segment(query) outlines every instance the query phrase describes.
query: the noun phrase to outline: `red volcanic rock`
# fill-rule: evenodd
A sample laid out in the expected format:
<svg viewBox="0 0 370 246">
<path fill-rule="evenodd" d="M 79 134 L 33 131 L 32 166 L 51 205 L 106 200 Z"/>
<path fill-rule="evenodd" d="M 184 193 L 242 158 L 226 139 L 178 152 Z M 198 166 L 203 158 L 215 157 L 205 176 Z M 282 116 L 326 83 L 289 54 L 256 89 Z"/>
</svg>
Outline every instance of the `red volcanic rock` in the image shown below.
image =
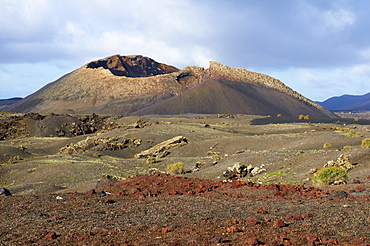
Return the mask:
<svg viewBox="0 0 370 246">
<path fill-rule="evenodd" d="M 254 246 L 259 244 L 257 239 L 255 238 L 248 238 L 247 241 L 247 245 L 250 246 Z"/>
<path fill-rule="evenodd" d="M 310 218 L 314 216 L 313 215 L 309 213 L 305 213 L 300 216 L 304 219 L 306 218 Z"/>
<path fill-rule="evenodd" d="M 319 238 L 315 236 L 311 235 L 307 235 L 306 237 L 307 241 L 311 242 L 315 242 L 319 240 Z"/>
<path fill-rule="evenodd" d="M 96 193 L 95 189 L 94 189 L 87 191 L 86 194 L 96 194 Z"/>
<path fill-rule="evenodd" d="M 286 222 L 285 224 L 284 220 L 280 219 L 278 219 L 274 221 L 274 226 L 277 227 L 285 227 L 286 226 Z"/>
<path fill-rule="evenodd" d="M 65 218 L 62 216 L 53 216 L 53 219 L 56 220 L 61 220 Z"/>
<path fill-rule="evenodd" d="M 261 208 L 259 208 L 259 210 L 258 208 L 256 212 L 260 214 L 265 214 L 269 213 L 265 210 Z"/>
<path fill-rule="evenodd" d="M 303 220 L 303 219 L 299 214 L 295 213 L 290 213 L 285 217 L 287 218 L 297 220 Z"/>
<path fill-rule="evenodd" d="M 171 228 L 165 227 L 166 228 L 162 228 L 161 232 L 162 230 L 162 233 L 166 233 L 171 232 Z"/>
<path fill-rule="evenodd" d="M 139 55 L 133 56 L 126 56 L 114 55 L 104 59 L 93 61 L 87 64 L 87 68 L 97 68 L 102 67 L 111 71 L 111 73 L 117 76 L 136 77 L 146 77 L 153 76 L 161 74 L 165 74 L 180 71 L 175 67 L 164 64 L 159 63 L 150 58 Z"/>
<path fill-rule="evenodd" d="M 226 229 L 228 231 L 226 232 L 233 233 L 238 232 L 239 231 L 237 227 L 233 226 L 230 227 Z"/>
<path fill-rule="evenodd" d="M 46 235 L 45 236 L 46 239 L 51 241 L 57 238 L 57 236 L 55 232 L 52 232 Z"/>
<path fill-rule="evenodd" d="M 258 222 L 255 218 L 251 217 L 249 217 L 246 219 L 246 223 L 250 226 L 255 226 Z"/>
</svg>

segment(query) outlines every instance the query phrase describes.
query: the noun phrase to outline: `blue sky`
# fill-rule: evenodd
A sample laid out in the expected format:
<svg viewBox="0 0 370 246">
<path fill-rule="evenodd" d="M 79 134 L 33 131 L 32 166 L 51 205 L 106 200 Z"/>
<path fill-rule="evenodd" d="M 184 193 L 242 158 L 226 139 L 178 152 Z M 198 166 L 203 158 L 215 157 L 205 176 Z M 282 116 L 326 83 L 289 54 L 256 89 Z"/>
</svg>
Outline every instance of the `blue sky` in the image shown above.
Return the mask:
<svg viewBox="0 0 370 246">
<path fill-rule="evenodd" d="M 220 0 L 72 0 L 55 1 L 49 0 L 0 0 L 0 98 L 25 97 L 47 84 L 93 60 L 116 54 L 127 55 L 138 54 L 150 57 L 157 61 L 183 68 L 188 65 L 195 65 L 207 68 L 209 60 L 216 61 L 232 67 L 236 67 L 267 74 L 280 80 L 293 89 L 313 100 L 324 100 L 330 97 L 346 94 L 364 94 L 370 92 L 370 33 L 368 29 L 370 25 L 370 1 L 358 0 L 233 0 L 228 1 Z"/>
</svg>

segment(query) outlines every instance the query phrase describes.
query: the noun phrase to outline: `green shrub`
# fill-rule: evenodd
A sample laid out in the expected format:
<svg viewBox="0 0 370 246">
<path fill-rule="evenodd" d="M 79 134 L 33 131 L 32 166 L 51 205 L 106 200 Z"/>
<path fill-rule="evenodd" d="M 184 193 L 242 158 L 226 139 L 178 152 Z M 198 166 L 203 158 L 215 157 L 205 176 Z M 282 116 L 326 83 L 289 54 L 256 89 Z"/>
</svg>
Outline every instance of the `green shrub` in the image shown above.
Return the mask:
<svg viewBox="0 0 370 246">
<path fill-rule="evenodd" d="M 362 140 L 362 142 L 361 147 L 364 148 L 370 148 L 370 138 L 366 138 Z"/>
<path fill-rule="evenodd" d="M 169 164 L 168 163 L 166 170 L 169 174 L 174 175 L 180 174 L 184 172 L 184 163 L 182 162 L 175 162 L 177 163 Z"/>
<path fill-rule="evenodd" d="M 347 179 L 347 171 L 344 169 L 340 167 L 327 167 L 321 169 L 317 171 L 316 175 L 313 180 L 314 185 L 325 185 L 338 184 L 342 184 L 346 183 Z"/>
</svg>

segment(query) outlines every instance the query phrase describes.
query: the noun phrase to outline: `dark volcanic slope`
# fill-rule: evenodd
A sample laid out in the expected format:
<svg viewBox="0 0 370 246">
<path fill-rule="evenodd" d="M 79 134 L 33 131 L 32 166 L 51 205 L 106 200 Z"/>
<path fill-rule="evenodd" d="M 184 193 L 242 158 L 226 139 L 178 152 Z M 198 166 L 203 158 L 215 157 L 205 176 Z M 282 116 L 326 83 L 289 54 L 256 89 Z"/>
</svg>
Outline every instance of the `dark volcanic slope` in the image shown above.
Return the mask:
<svg viewBox="0 0 370 246">
<path fill-rule="evenodd" d="M 15 103 L 21 100 L 23 98 L 16 97 L 15 98 L 5 99 L 0 99 L 0 106 L 6 105 L 10 105 Z"/>
<path fill-rule="evenodd" d="M 312 118 L 321 118 L 336 117 L 334 114 L 284 85 L 281 81 L 265 75 L 248 71 L 243 69 L 234 69 L 212 61 L 208 69 L 190 66 L 180 71 L 174 67 L 156 62 L 149 58 L 141 56 L 122 56 L 116 55 L 107 58 L 91 62 L 54 82 L 49 84 L 38 91 L 15 104 L 6 107 L 4 111 L 18 112 L 59 113 L 91 114 L 92 113 L 122 115 L 205 113 L 233 113 L 263 115 L 271 115 L 282 114 L 288 117 L 297 117 L 302 114 L 308 115 Z"/>
</svg>

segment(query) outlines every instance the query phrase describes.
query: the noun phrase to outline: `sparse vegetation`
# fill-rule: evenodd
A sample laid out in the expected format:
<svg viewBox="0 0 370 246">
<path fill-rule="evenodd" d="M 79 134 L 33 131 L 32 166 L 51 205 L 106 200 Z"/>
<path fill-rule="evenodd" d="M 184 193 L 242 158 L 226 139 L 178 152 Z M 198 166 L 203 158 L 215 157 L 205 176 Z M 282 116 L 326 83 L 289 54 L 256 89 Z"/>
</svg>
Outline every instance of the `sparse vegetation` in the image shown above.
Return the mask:
<svg viewBox="0 0 370 246">
<path fill-rule="evenodd" d="M 351 146 L 347 145 L 348 146 L 344 146 L 343 149 L 353 149 L 355 147 Z"/>
<path fill-rule="evenodd" d="M 362 140 L 362 142 L 361 147 L 364 148 L 370 148 L 370 138 L 366 138 Z"/>
<path fill-rule="evenodd" d="M 341 184 L 345 184 L 347 181 L 347 171 L 341 167 L 337 167 L 333 166 L 334 167 L 326 167 L 321 169 L 317 171 L 315 176 L 313 179 L 313 183 L 316 185 L 324 185 Z"/>
<path fill-rule="evenodd" d="M 332 144 L 328 142 L 326 142 L 325 144 L 324 142 L 323 148 L 331 148 L 332 146 Z"/>
<path fill-rule="evenodd" d="M 176 163 L 168 164 L 166 170 L 169 174 L 174 175 L 182 174 L 184 171 L 184 163 L 182 162 L 174 162 Z"/>
<path fill-rule="evenodd" d="M 347 136 L 354 137 L 362 137 L 363 135 L 362 133 L 358 132 L 357 133 L 354 129 L 344 128 L 340 128 L 339 131 L 346 133 L 347 133 Z"/>
<path fill-rule="evenodd" d="M 146 164 L 152 164 L 157 163 L 157 158 L 152 156 L 149 156 L 146 160 Z"/>
<path fill-rule="evenodd" d="M 299 115 L 298 119 L 302 120 L 305 119 L 305 120 L 310 119 L 310 116 L 308 115 Z"/>
<path fill-rule="evenodd" d="M 17 163 L 19 160 L 23 160 L 22 159 L 19 155 L 15 155 L 17 156 L 14 156 L 8 160 L 8 164 L 10 164 Z"/>
<path fill-rule="evenodd" d="M 253 182 L 258 182 L 269 183 L 269 182 L 274 180 L 279 179 L 286 175 L 286 174 L 284 170 L 280 170 L 272 173 L 265 174 L 262 176 L 254 177 L 247 179 Z"/>
</svg>

